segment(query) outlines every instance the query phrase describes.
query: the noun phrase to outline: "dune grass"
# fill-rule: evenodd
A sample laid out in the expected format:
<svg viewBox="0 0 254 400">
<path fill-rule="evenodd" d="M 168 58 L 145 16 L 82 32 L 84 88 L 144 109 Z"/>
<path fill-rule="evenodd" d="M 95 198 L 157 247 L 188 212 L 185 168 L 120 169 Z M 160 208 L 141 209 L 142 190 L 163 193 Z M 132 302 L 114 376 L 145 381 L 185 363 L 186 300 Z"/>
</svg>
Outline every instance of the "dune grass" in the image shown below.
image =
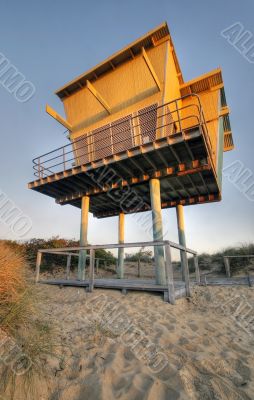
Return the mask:
<svg viewBox="0 0 254 400">
<path fill-rule="evenodd" d="M 17 388 L 17 379 L 19 382 L 19 390 L 21 385 L 26 393 L 26 398 L 33 398 L 34 395 L 29 395 L 33 390 L 33 379 L 37 376 L 44 373 L 45 357 L 53 354 L 53 347 L 51 337 L 51 330 L 47 323 L 41 318 L 33 285 L 29 283 L 26 275 L 27 265 L 24 253 L 17 248 L 12 248 L 8 244 L 0 242 L 0 394 L 9 398 L 15 398 L 15 392 Z"/>
</svg>

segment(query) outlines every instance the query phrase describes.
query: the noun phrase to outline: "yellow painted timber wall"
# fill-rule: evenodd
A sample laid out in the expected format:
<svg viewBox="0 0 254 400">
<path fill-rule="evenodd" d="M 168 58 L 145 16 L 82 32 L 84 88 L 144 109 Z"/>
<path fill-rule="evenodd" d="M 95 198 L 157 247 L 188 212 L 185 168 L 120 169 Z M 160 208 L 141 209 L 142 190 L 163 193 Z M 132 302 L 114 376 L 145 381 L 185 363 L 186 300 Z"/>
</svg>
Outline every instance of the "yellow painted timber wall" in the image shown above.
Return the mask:
<svg viewBox="0 0 254 400">
<path fill-rule="evenodd" d="M 89 90 L 85 87 L 68 97 L 64 99 L 64 105 L 67 121 L 74 126 L 74 130 L 70 137 L 73 139 L 83 134 L 136 111 L 153 103 L 161 103 L 163 99 L 166 49 L 168 42 L 165 42 L 147 51 L 147 54 L 160 82 L 162 90 L 159 91 L 149 70 L 142 56 L 138 56 L 101 77 L 92 83 L 96 89 L 108 104 L 112 112 L 109 114 Z"/>
</svg>

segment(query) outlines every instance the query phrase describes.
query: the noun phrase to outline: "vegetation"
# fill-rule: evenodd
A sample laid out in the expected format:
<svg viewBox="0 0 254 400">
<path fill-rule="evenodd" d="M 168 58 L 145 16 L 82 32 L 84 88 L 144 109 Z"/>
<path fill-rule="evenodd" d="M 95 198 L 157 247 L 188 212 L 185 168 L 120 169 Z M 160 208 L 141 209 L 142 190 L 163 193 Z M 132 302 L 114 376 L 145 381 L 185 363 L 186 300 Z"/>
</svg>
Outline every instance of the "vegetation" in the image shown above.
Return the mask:
<svg viewBox="0 0 254 400">
<path fill-rule="evenodd" d="M 199 263 L 200 269 L 207 270 L 212 269 L 216 269 L 220 272 L 225 274 L 225 268 L 223 260 L 223 256 L 242 255 L 254 255 L 254 242 L 249 244 L 242 244 L 238 247 L 229 247 L 218 252 L 211 254 L 203 253 L 199 255 Z M 238 272 L 250 265 L 251 265 L 251 262 L 254 262 L 254 258 L 251 259 L 243 257 L 244 258 L 232 258 L 230 261 L 231 273 L 233 274 Z"/>
<path fill-rule="evenodd" d="M 147 249 L 146 251 L 144 246 L 140 248 L 140 249 L 137 253 L 131 254 L 127 254 L 126 257 L 126 261 L 138 262 L 138 277 L 141 277 L 141 262 L 150 263 L 152 262 L 152 251 L 148 250 Z"/>
<path fill-rule="evenodd" d="M 145 247 L 141 247 L 139 251 L 135 253 L 131 254 L 126 254 L 125 260 L 131 262 L 138 262 L 143 261 L 141 262 L 151 263 L 152 261 L 152 251 L 148 250 L 145 250 Z"/>
<path fill-rule="evenodd" d="M 33 267 L 35 266 L 37 253 L 39 249 L 57 248 L 74 247 L 79 246 L 79 242 L 73 239 L 66 239 L 57 237 L 53 237 L 49 239 L 38 239 L 34 238 L 24 242 L 8 241 L 0 241 L 1 242 L 7 244 L 11 249 L 16 250 L 24 255 L 31 266 Z M 57 255 L 51 254 L 46 254 L 43 256 L 41 270 L 52 270 L 56 266 L 62 267 L 66 265 L 66 256 Z M 115 258 L 111 252 L 100 249 L 95 251 L 95 257 L 104 259 L 107 263 L 111 264 L 115 264 Z M 72 268 L 77 267 L 78 261 L 78 257 L 73 257 L 72 262 Z"/>
<path fill-rule="evenodd" d="M 31 381 L 35 375 L 43 373 L 43 368 L 45 355 L 52 354 L 52 345 L 49 326 L 40 317 L 33 288 L 28 282 L 26 278 L 26 271 L 27 263 L 24 253 L 24 249 L 13 242 L 0 242 L 0 362 L 0 393 L 8 393 L 8 398 L 12 398 L 14 388 L 17 387 L 16 380 L 23 379 L 24 388 L 29 392 L 29 387 L 31 387 Z"/>
</svg>

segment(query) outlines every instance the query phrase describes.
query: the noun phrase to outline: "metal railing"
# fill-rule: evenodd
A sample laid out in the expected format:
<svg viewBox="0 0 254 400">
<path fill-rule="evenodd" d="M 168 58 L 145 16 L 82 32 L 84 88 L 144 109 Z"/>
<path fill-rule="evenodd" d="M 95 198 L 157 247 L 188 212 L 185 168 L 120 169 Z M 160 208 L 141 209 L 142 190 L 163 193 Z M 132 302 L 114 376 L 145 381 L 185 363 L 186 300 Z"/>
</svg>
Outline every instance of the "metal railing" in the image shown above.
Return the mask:
<svg viewBox="0 0 254 400">
<path fill-rule="evenodd" d="M 127 116 L 121 118 L 91 132 L 86 132 L 77 139 L 68 144 L 33 159 L 34 176 L 41 178 L 61 172 L 79 165 L 87 164 L 138 146 L 144 144 L 150 143 L 158 139 L 196 128 L 200 128 L 203 135 L 208 154 L 211 156 L 212 152 L 211 142 L 199 96 L 195 94 L 191 94 L 182 97 L 165 104 L 158 106 L 154 104 Z M 189 104 L 182 106 L 182 101 L 190 99 L 194 101 Z"/>
<path fill-rule="evenodd" d="M 171 248 L 177 249 L 183 253 L 183 271 L 186 295 L 187 296 L 191 296 L 190 287 L 189 270 L 187 254 L 191 254 L 194 258 L 195 271 L 197 284 L 200 284 L 200 277 L 197 252 L 173 242 L 166 240 L 163 241 L 155 241 L 131 243 L 115 244 L 93 245 L 80 246 L 78 247 L 42 249 L 38 250 L 36 263 L 35 282 L 38 283 L 40 279 L 40 268 L 43 254 L 47 253 L 54 254 L 66 254 L 64 255 L 72 254 L 81 250 L 85 250 L 89 251 L 89 257 L 90 261 L 89 268 L 89 291 L 92 292 L 94 288 L 94 278 L 95 256 L 95 250 L 104 249 L 134 248 L 141 247 L 146 247 L 163 246 L 165 251 L 165 265 L 168 296 L 168 300 L 171 304 L 175 304 L 175 293 L 174 282 L 173 267 L 171 253 Z"/>
</svg>

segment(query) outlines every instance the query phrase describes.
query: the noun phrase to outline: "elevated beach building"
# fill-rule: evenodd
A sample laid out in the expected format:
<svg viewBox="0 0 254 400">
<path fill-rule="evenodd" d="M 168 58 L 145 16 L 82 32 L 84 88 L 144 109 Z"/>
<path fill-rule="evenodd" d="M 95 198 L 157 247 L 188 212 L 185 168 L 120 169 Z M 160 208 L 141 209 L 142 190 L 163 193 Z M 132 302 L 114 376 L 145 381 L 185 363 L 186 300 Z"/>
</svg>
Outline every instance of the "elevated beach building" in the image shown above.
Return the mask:
<svg viewBox="0 0 254 400">
<path fill-rule="evenodd" d="M 57 203 L 62 205 L 69 204 L 81 209 L 81 222 L 80 245 L 87 245 L 88 212 L 99 218 L 119 216 L 119 243 L 124 242 L 124 218 L 126 214 L 152 210 L 152 227 L 154 240 L 161 240 L 163 236 L 161 208 L 176 207 L 180 245 L 185 245 L 183 206 L 221 201 L 223 152 L 234 149 L 221 69 L 216 69 L 185 83 L 167 24 L 164 23 L 90 70 L 59 89 L 56 93 L 63 103 L 66 116 L 64 119 L 47 105 L 47 112 L 68 130 L 70 142 L 33 160 L 36 180 L 29 183 L 29 188 L 54 198 Z M 156 280 L 159 285 L 165 283 L 165 273 L 163 249 L 157 246 L 155 250 Z M 119 249 L 118 264 L 118 277 L 124 277 L 123 249 Z M 81 251 L 79 259 L 79 277 L 83 280 L 86 254 Z"/>
</svg>

